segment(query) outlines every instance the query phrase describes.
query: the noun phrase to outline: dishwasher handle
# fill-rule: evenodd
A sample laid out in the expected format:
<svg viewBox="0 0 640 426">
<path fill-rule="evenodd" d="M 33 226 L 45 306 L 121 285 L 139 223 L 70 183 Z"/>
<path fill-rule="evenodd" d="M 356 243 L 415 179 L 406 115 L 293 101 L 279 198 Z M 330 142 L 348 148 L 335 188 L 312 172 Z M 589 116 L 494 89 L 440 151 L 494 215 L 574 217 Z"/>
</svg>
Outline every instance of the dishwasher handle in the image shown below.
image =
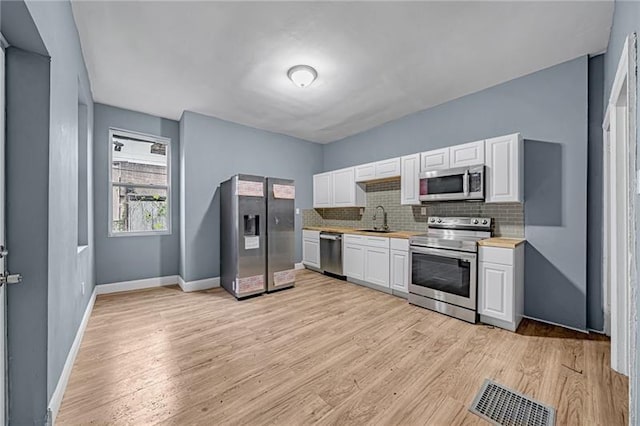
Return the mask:
<svg viewBox="0 0 640 426">
<path fill-rule="evenodd" d="M 320 239 L 338 241 L 342 240 L 342 235 L 338 234 L 320 234 Z"/>
</svg>

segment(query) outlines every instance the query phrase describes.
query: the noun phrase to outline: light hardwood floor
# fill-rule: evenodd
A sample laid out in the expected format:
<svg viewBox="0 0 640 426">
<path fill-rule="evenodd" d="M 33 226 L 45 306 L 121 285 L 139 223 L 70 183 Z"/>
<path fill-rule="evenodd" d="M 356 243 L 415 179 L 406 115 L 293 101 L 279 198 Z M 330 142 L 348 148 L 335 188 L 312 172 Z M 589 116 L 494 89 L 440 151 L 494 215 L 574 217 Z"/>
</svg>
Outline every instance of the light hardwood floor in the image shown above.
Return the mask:
<svg viewBox="0 0 640 426">
<path fill-rule="evenodd" d="M 405 300 L 308 271 L 298 272 L 297 288 L 238 302 L 221 289 L 186 294 L 175 286 L 98 297 L 58 415 L 58 424 L 266 424 L 486 424 L 479 418 L 467 409 L 485 378 L 490 378 L 557 408 L 557 424 L 582 424 L 621 425 L 627 423 L 627 379 L 609 369 L 609 341 L 526 320 L 516 334 L 482 325 L 472 325 L 407 304 Z"/>
</svg>

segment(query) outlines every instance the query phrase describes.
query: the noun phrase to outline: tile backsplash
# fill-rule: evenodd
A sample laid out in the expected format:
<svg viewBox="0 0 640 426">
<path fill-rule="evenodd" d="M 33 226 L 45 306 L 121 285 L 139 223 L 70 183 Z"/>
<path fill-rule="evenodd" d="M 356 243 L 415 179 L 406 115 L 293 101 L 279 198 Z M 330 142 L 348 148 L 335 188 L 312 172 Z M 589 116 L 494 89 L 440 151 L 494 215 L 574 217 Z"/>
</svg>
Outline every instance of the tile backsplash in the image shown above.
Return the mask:
<svg viewBox="0 0 640 426">
<path fill-rule="evenodd" d="M 377 205 L 382 205 L 387 213 L 389 227 L 393 230 L 426 231 L 427 227 L 427 217 L 432 216 L 491 217 L 493 221 L 493 231 L 495 236 L 508 237 L 524 237 L 524 204 L 515 203 L 487 204 L 483 202 L 436 202 L 424 203 L 418 206 L 408 206 L 400 204 L 400 180 L 387 181 L 370 183 L 366 184 L 367 205 L 362 216 L 360 212 L 361 208 L 343 208 L 309 209 L 303 210 L 303 222 L 305 226 L 334 226 L 356 228 L 370 228 L 375 225 L 381 226 L 383 222 L 381 210 L 376 222 L 373 218 Z M 426 208 L 426 214 L 422 215 L 422 208 Z"/>
</svg>

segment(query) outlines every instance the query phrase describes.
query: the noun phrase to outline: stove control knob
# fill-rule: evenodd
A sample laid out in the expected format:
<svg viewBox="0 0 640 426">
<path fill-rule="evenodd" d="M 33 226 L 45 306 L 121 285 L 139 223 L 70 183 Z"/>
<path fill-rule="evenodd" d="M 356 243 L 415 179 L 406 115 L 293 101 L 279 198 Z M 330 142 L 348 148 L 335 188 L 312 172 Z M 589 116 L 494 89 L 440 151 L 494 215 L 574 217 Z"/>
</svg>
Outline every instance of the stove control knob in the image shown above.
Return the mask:
<svg viewBox="0 0 640 426">
<path fill-rule="evenodd" d="M 474 219 L 473 222 L 473 224 L 478 224 L 479 223 L 478 219 Z"/>
<path fill-rule="evenodd" d="M 488 224 L 488 222 L 485 218 L 482 222 L 483 226 L 484 225 Z"/>
<path fill-rule="evenodd" d="M 437 222 L 440 223 L 442 222 L 442 219 L 438 218 L 440 219 L 437 219 Z"/>
<path fill-rule="evenodd" d="M 433 223 L 435 222 L 435 218 L 430 218 L 430 222 Z"/>
</svg>

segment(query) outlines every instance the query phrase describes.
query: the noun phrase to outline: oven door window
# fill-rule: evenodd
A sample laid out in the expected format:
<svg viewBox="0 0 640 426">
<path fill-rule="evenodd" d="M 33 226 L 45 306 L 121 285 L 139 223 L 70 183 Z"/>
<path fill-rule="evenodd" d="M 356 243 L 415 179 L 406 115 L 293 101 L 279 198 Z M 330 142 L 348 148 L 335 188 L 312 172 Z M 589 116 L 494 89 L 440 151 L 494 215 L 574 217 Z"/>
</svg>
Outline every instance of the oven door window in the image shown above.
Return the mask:
<svg viewBox="0 0 640 426">
<path fill-rule="evenodd" d="M 452 175 L 450 176 L 435 177 L 429 178 L 424 178 L 420 180 L 420 195 L 452 194 L 463 193 L 464 189 L 463 183 L 464 179 L 464 175 Z"/>
<path fill-rule="evenodd" d="M 445 257 L 435 255 L 418 253 L 412 253 L 412 284 L 431 289 L 467 298 L 470 298 L 471 284 L 471 266 L 470 262 L 465 260 Z"/>
</svg>

